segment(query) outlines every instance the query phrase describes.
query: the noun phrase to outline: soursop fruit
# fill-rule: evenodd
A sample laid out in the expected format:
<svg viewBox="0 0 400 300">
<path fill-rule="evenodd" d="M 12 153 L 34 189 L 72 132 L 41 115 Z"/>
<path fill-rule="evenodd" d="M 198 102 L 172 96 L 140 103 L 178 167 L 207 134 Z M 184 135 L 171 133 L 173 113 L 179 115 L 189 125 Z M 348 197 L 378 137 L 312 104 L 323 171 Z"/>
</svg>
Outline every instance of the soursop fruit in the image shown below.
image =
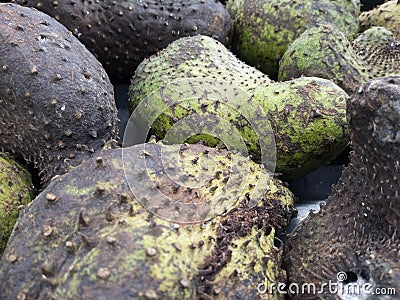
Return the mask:
<svg viewBox="0 0 400 300">
<path fill-rule="evenodd" d="M 221 143 L 241 151 L 246 150 L 256 162 L 265 162 L 266 169 L 274 168 L 288 179 L 298 178 L 332 160 L 343 151 L 348 142 L 347 123 L 345 116 L 345 105 L 347 94 L 339 87 L 330 81 L 315 77 L 301 78 L 288 82 L 272 82 L 267 76 L 239 60 L 220 43 L 208 37 L 198 36 L 179 39 L 157 55 L 145 60 L 137 69 L 130 86 L 130 100 L 131 110 L 136 119 L 137 131 L 146 133 L 137 141 L 142 142 L 147 138 L 147 128 L 160 139 L 168 143 L 185 142 L 195 143 L 201 141 L 209 146 L 216 146 Z M 128 136 L 135 130 L 129 130 Z"/>
<path fill-rule="evenodd" d="M 315 76 L 331 80 L 344 89 L 348 94 L 352 94 L 359 85 L 373 78 L 398 74 L 400 71 L 400 42 L 395 38 L 391 32 L 382 27 L 372 27 L 362 33 L 353 41 L 348 40 L 342 32 L 334 26 L 329 24 L 322 24 L 306 31 L 290 45 L 287 51 L 281 59 L 279 71 L 279 80 L 283 81 L 302 76 Z"/>
<path fill-rule="evenodd" d="M 51 298 L 60 299 L 175 299 L 202 298 L 225 299 L 263 299 L 257 288 L 260 283 L 270 288 L 273 282 L 285 280 L 285 274 L 280 267 L 281 247 L 274 234 L 283 232 L 293 214 L 293 194 L 261 166 L 254 163 L 236 153 L 210 148 L 200 145 L 168 145 L 150 143 L 119 149 L 112 149 L 98 153 L 98 157 L 86 161 L 65 175 L 59 176 L 22 212 L 0 264 L 0 294 L 2 299 L 24 298 L 29 299 Z M 177 207 L 194 207 L 209 203 L 208 209 L 198 210 L 207 214 L 227 201 L 235 200 L 225 210 L 210 219 L 198 220 L 194 223 L 173 222 L 174 214 L 181 212 Z M 170 212 L 171 222 L 157 216 L 166 211 Z M 272 299 L 283 299 L 277 294 L 271 294 Z M 212 176 L 203 179 L 204 172 Z M 248 174 L 247 178 L 242 178 L 243 171 Z"/>
<path fill-rule="evenodd" d="M 226 5 L 228 10 L 231 14 L 234 21 L 234 34 L 232 46 L 232 50 L 241 59 L 250 65 L 255 67 L 275 79 L 278 73 L 279 61 L 289 45 L 292 42 L 307 29 L 321 22 L 326 22 L 336 25 L 348 38 L 354 38 L 358 30 L 358 19 L 360 12 L 360 4 L 359 0 L 279 0 L 229 0 Z"/>
</svg>

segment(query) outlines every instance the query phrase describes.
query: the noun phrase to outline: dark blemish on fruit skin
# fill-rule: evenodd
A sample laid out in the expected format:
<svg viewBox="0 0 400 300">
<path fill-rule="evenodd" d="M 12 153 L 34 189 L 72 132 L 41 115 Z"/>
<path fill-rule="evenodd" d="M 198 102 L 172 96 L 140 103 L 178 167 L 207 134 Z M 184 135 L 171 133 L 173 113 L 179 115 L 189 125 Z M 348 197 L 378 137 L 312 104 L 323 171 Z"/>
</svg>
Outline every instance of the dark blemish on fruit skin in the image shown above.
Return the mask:
<svg viewBox="0 0 400 300">
<path fill-rule="evenodd" d="M 39 170 L 44 187 L 54 175 L 65 173 L 71 167 L 80 164 L 82 160 L 91 157 L 93 152 L 101 149 L 108 141 L 117 139 L 117 112 L 113 97 L 113 88 L 102 66 L 84 46 L 63 26 L 50 17 L 33 9 L 13 4 L 0 4 L 0 25 L 4 42 L 0 47 L 0 53 L 6 67 L 6 72 L 1 72 L 0 81 L 0 101 L 2 105 L 0 112 L 0 148 L 35 165 Z M 17 41 L 17 47 L 13 48 L 7 45 L 10 39 Z M 17 30 L 13 24 L 19 24 L 24 30 Z M 42 26 L 44 21 L 49 26 Z M 46 39 L 38 38 L 46 35 Z M 43 48 L 46 51 L 36 51 Z M 89 72 L 91 77 L 87 78 Z"/>
<path fill-rule="evenodd" d="M 360 279 L 379 287 L 400 288 L 400 269 L 399 258 L 400 234 L 399 185 L 400 167 L 399 163 L 400 143 L 400 76 L 389 76 L 372 80 L 360 86 L 347 102 L 347 116 L 349 123 L 352 150 L 350 164 L 345 168 L 339 181 L 335 186 L 325 206 L 321 207 L 321 211 L 307 218 L 291 236 L 287 245 L 284 263 L 290 282 L 302 283 L 303 282 L 319 284 L 335 277 L 338 272 L 352 272 Z"/>
<path fill-rule="evenodd" d="M 201 34 L 210 36 L 220 41 L 226 45 L 230 45 L 233 28 L 230 16 L 223 5 L 214 0 L 156 1 L 138 1 L 134 0 L 124 1 L 114 1 L 108 0 L 104 1 L 60 1 L 22 0 L 14 0 L 19 4 L 36 8 L 55 18 L 69 29 L 100 61 L 113 81 L 129 82 L 136 68 L 142 60 L 164 48 L 172 41 L 185 36 Z"/>
</svg>

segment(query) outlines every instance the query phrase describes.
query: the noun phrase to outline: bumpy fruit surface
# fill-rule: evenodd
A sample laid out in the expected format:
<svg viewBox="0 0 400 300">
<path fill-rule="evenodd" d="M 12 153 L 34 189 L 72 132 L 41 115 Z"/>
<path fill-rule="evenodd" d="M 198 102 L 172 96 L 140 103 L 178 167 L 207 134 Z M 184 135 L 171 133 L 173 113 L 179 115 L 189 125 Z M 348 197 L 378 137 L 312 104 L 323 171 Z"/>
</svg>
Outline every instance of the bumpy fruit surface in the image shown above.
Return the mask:
<svg viewBox="0 0 400 300">
<path fill-rule="evenodd" d="M 2 253 L 6 245 L 8 239 L 17 220 L 20 207 L 29 203 L 33 197 L 33 187 L 31 177 L 28 171 L 19 164 L 11 159 L 8 155 L 0 152 L 0 253 Z"/>
<path fill-rule="evenodd" d="M 130 97 L 131 109 L 139 111 L 145 121 L 152 123 L 152 131 L 158 138 L 168 140 L 168 135 L 177 123 L 181 128 L 180 132 L 192 133 L 196 132 L 190 123 L 185 127 L 181 121 L 192 115 L 199 115 L 203 122 L 195 123 L 197 127 L 214 134 L 202 134 L 189 138 L 189 143 L 201 140 L 209 146 L 215 146 L 222 141 L 215 138 L 222 132 L 231 132 L 238 131 L 246 144 L 248 151 L 257 162 L 262 161 L 263 151 L 259 141 L 271 140 L 271 136 L 263 135 L 258 129 L 271 126 L 272 143 L 276 143 L 276 163 L 277 171 L 283 173 L 287 179 L 301 177 L 317 167 L 334 159 L 345 147 L 348 141 L 345 113 L 345 102 L 347 95 L 342 89 L 328 80 L 317 78 L 301 78 L 288 82 L 272 83 L 265 75 L 235 58 L 224 46 L 211 38 L 198 36 L 178 40 L 156 56 L 144 61 L 137 69 L 130 88 Z M 211 115 L 227 122 L 215 123 Z"/>
<path fill-rule="evenodd" d="M 309 29 L 291 44 L 281 60 L 279 72 L 279 80 L 287 80 L 303 76 L 315 76 L 332 80 L 334 82 L 344 89 L 347 93 L 352 94 L 359 85 L 373 78 L 397 74 L 400 72 L 400 43 L 395 38 L 391 32 L 382 27 L 372 27 L 361 34 L 353 41 L 349 41 L 341 31 L 334 26 L 329 24 L 323 24 Z"/>
<path fill-rule="evenodd" d="M 113 81 L 129 82 L 135 69 L 143 59 L 166 47 L 171 42 L 181 37 L 201 34 L 213 37 L 226 45 L 230 45 L 233 29 L 233 24 L 230 16 L 222 4 L 214 0 L 186 0 L 182 1 L 170 0 L 157 1 L 151 0 L 135 0 L 115 1 L 111 0 L 93 1 L 84 0 L 80 1 L 25 0 L 15 0 L 16 3 L 36 8 L 55 18 L 69 29 L 100 61 Z"/>
<path fill-rule="evenodd" d="M 240 155 L 199 145 L 168 146 L 155 143 L 99 152 L 99 157 L 86 161 L 68 173 L 55 179 L 22 213 L 0 264 L 0 294 L 3 300 L 24 297 L 31 299 L 45 298 L 82 299 L 183 299 L 195 298 L 232 299 L 263 299 L 256 289 L 260 283 L 270 288 L 272 282 L 285 280 L 285 274 L 280 268 L 281 247 L 274 245 L 275 233 L 283 231 L 292 215 L 293 195 L 280 181 L 273 179 L 261 166 L 250 162 L 246 167 L 230 164 Z M 222 199 L 236 194 L 237 200 L 230 209 L 211 220 L 193 224 L 176 224 L 157 217 L 139 204 L 137 195 L 131 192 L 127 178 L 140 180 L 146 176 L 150 176 L 156 188 L 142 189 L 142 195 L 152 199 L 157 190 L 169 198 L 171 207 L 180 202 L 192 203 L 206 201 L 216 193 L 220 193 Z M 226 190 L 220 191 L 236 168 L 242 171 L 246 168 L 249 173 L 243 189 L 234 183 Z M 212 174 L 209 183 L 197 188 L 190 188 L 198 171 L 208 169 Z M 177 173 L 182 175 L 178 186 L 169 175 Z M 134 171 L 135 167 L 145 161 L 149 169 Z M 274 299 L 281 299 L 279 295 L 270 295 Z"/>
<path fill-rule="evenodd" d="M 113 88 L 102 66 L 88 50 L 63 26 L 47 15 L 34 9 L 13 4 L 2 4 L 0 6 L 0 23 L 2 42 L 0 46 L 0 148 L 33 164 L 39 169 L 43 183 L 47 184 L 51 177 L 66 172 L 71 166 L 75 166 L 103 147 L 106 142 L 117 139 L 118 130 L 117 125 L 118 119 L 113 94 Z"/>
<path fill-rule="evenodd" d="M 316 285 L 317 290 L 323 288 L 322 283 L 330 282 L 344 285 L 340 291 L 346 291 L 346 283 L 360 285 L 369 289 L 362 289 L 359 297 L 363 299 L 382 299 L 371 293 L 385 289 L 400 290 L 400 266 L 399 259 L 400 235 L 398 229 L 400 225 L 400 215 L 399 204 L 400 198 L 398 180 L 400 173 L 399 155 L 400 147 L 400 76 L 390 76 L 372 80 L 360 86 L 357 92 L 349 98 L 347 108 L 352 149 L 351 160 L 327 201 L 319 213 L 310 215 L 292 234 L 286 248 L 285 265 L 290 281 L 300 285 L 304 283 Z M 349 295 L 332 295 L 325 286 L 323 299 L 348 299 Z M 397 298 L 392 293 L 390 297 Z"/>
<path fill-rule="evenodd" d="M 233 50 L 239 57 L 247 63 L 256 67 L 274 78 L 277 78 L 278 64 L 280 59 L 286 50 L 289 44 L 308 28 L 313 26 L 318 23 L 325 22 L 334 24 L 344 32 L 346 36 L 354 37 L 358 31 L 358 18 L 360 10 L 360 4 L 358 0 L 304 0 L 300 1 L 294 0 L 229 0 L 227 3 L 227 9 L 231 14 L 234 21 L 234 27 Z"/>
<path fill-rule="evenodd" d="M 360 31 L 364 31 L 371 27 L 376 26 L 383 27 L 391 31 L 398 41 L 400 38 L 400 2 L 397 0 L 392 0 L 386 2 L 371 10 L 363 12 L 359 17 L 360 21 Z"/>
</svg>

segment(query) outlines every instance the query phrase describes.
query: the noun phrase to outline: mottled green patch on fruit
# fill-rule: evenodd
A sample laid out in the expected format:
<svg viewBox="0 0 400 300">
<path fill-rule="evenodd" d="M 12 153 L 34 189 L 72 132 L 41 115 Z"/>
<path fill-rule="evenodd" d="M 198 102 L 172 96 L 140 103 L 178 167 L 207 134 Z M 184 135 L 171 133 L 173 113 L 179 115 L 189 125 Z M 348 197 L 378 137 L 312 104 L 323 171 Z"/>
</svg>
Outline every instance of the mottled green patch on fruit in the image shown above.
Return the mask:
<svg viewBox="0 0 400 300">
<path fill-rule="evenodd" d="M 362 12 L 359 18 L 360 22 L 360 31 L 362 32 L 368 29 L 368 28 L 376 26 L 383 27 L 389 30 L 393 33 L 397 40 L 400 40 L 400 4 L 398 0 L 391 0 L 384 3 L 369 11 Z"/>
<path fill-rule="evenodd" d="M 318 78 L 304 77 L 287 82 L 283 82 L 256 89 L 254 93 L 254 98 L 268 114 L 275 132 L 277 132 L 275 139 L 277 147 L 277 170 L 295 178 L 303 173 L 313 170 L 324 162 L 332 160 L 343 151 L 348 143 L 348 136 L 346 116 L 346 102 L 347 94 L 334 84 L 329 81 Z"/>
<path fill-rule="evenodd" d="M 328 22 L 336 25 L 344 31 L 347 36 L 354 37 L 358 30 L 359 1 L 329 1 L 325 0 L 291 1 L 287 0 L 273 1 L 243 1 L 231 0 L 227 2 L 227 8 L 234 20 L 234 29 L 233 50 L 242 60 L 251 65 L 276 78 L 278 67 L 278 63 L 290 43 L 308 28 L 320 22 Z"/>
<path fill-rule="evenodd" d="M 68 194 L 72 196 L 79 196 L 88 195 L 93 192 L 95 191 L 95 187 L 93 187 L 79 188 L 73 185 L 68 185 L 67 187 L 66 185 L 65 192 Z"/>
<path fill-rule="evenodd" d="M 27 170 L 18 163 L 14 161 L 7 155 L 3 153 L 0 153 L 0 254 L 2 253 L 7 243 L 9 237 L 17 220 L 19 213 L 19 207 L 28 204 L 33 198 L 33 188 L 31 176 Z"/>
<path fill-rule="evenodd" d="M 400 44 L 393 36 L 391 32 L 381 27 L 373 27 L 361 34 L 352 42 L 336 27 L 330 24 L 322 24 L 307 30 L 294 41 L 288 48 L 281 60 L 279 70 L 279 80 L 283 81 L 302 76 L 315 76 L 331 80 L 337 84 L 350 94 L 354 92 L 358 85 L 374 77 L 379 77 L 400 72 Z"/>
</svg>

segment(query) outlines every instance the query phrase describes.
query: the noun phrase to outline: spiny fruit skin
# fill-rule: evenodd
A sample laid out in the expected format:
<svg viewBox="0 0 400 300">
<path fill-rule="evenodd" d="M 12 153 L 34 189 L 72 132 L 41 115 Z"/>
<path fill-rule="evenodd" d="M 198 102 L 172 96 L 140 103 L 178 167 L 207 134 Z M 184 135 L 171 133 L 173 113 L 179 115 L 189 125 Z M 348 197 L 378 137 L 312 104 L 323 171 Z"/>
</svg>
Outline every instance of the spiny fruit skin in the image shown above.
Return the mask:
<svg viewBox="0 0 400 300">
<path fill-rule="evenodd" d="M 185 187 L 191 183 L 183 178 L 178 188 L 166 171 L 194 175 L 194 159 L 203 156 L 197 163 L 205 167 L 214 165 L 216 174 L 229 166 L 236 154 L 199 145 L 187 145 L 174 152 L 175 147 L 152 143 L 120 149 L 113 149 L 100 152 L 98 158 L 88 160 L 68 173 L 53 180 L 49 186 L 22 212 L 0 264 L 0 295 L 2 299 L 73 299 L 198 299 L 263 299 L 257 292 L 258 284 L 263 283 L 269 286 L 273 280 L 284 280 L 285 276 L 280 267 L 280 247 L 274 245 L 275 232 L 284 230 L 292 215 L 293 195 L 280 181 L 270 178 L 260 165 L 249 162 L 249 176 L 244 189 L 230 210 L 212 220 L 190 225 L 172 223 L 157 217 L 141 206 L 129 188 L 125 173 L 145 160 L 155 185 L 173 201 L 184 201 L 196 194 L 205 194 L 204 202 L 211 194 L 207 185 L 192 189 Z M 222 183 L 224 177 L 230 174 L 214 177 L 215 182 Z M 182 157 L 181 165 L 175 165 L 176 157 Z M 144 195 L 152 195 L 154 191 L 143 189 Z M 253 200 L 256 206 L 248 206 L 248 202 Z M 280 299 L 279 295 L 271 295 L 272 299 Z M 122 162 L 122 150 L 124 155 L 125 171 Z"/>
<path fill-rule="evenodd" d="M 102 1 L 87 1 L 15 0 L 16 3 L 37 8 L 55 18 L 75 34 L 78 38 L 100 61 L 113 81 L 129 82 L 135 69 L 143 59 L 166 47 L 169 43 L 181 37 L 201 34 L 213 37 L 226 45 L 230 45 L 233 28 L 233 24 L 229 14 L 221 3 L 215 0 L 186 0 L 182 1 L 168 0 L 142 0 L 114 1 L 110 0 Z"/>
<path fill-rule="evenodd" d="M 276 170 L 284 175 L 286 179 L 295 179 L 303 176 L 323 165 L 335 159 L 347 147 L 349 138 L 347 129 L 346 110 L 346 104 L 347 94 L 340 88 L 330 81 L 315 77 L 302 77 L 291 81 L 274 83 L 268 86 L 261 86 L 254 91 L 253 98 L 266 112 L 275 134 L 275 141 L 277 149 L 277 157 Z"/>
<path fill-rule="evenodd" d="M 341 31 L 331 24 L 321 24 L 306 31 L 290 45 L 288 49 L 281 59 L 279 70 L 279 80 L 283 81 L 302 76 L 315 76 L 332 80 L 350 94 L 354 92 L 359 85 L 373 78 L 397 74 L 400 72 L 400 42 L 396 40 L 391 32 L 382 27 L 372 27 L 361 34 L 354 40 L 350 42 Z"/>
<path fill-rule="evenodd" d="M 318 214 L 313 214 L 298 227 L 289 239 L 285 256 L 285 266 L 290 282 L 303 283 L 316 283 L 318 288 L 321 283 L 330 281 L 337 282 L 337 272 L 346 272 L 362 282 L 372 284 L 372 293 L 375 288 L 394 288 L 398 291 L 400 287 L 400 235 L 398 229 L 400 225 L 399 200 L 400 202 L 399 186 L 400 164 L 399 160 L 400 142 L 400 76 L 390 76 L 375 79 L 361 85 L 357 92 L 349 98 L 347 108 L 352 147 L 351 160 L 324 206 Z M 372 294 L 362 299 L 380 299 L 377 295 Z M 338 299 L 326 292 L 325 299 Z"/>
<path fill-rule="evenodd" d="M 347 124 L 345 116 L 345 101 L 348 96 L 343 90 L 328 80 L 317 78 L 300 78 L 289 82 L 271 83 L 267 76 L 238 60 L 221 44 L 207 37 L 198 36 L 180 39 L 158 54 L 143 62 L 136 71 L 130 87 L 130 104 L 132 111 L 139 106 L 140 113 L 146 116 L 158 115 L 152 126 L 152 132 L 160 139 L 164 138 L 172 126 L 192 113 L 202 116 L 204 123 L 203 128 L 211 130 L 217 127 L 214 122 L 207 123 L 207 116 L 213 114 L 225 120 L 238 130 L 245 141 L 248 151 L 256 161 L 261 162 L 260 139 L 267 139 L 267 136 L 257 136 L 256 128 L 261 128 L 271 124 L 276 144 L 277 160 L 276 164 L 277 172 L 284 173 L 285 179 L 293 179 L 303 176 L 317 167 L 334 159 L 345 147 L 348 141 Z M 203 135 L 198 137 L 209 146 L 214 146 L 222 141 Z M 257 116 L 257 112 L 245 113 L 251 108 L 255 109 L 258 105 L 266 114 Z M 203 85 L 205 92 L 195 96 L 194 91 Z M 159 114 L 155 113 L 162 106 L 167 108 Z M 243 120 L 243 116 L 251 115 L 251 123 L 248 119 Z M 243 99 L 237 99 L 239 94 L 243 92 Z M 193 101 L 180 101 L 196 97 Z M 188 85 L 183 84 L 184 80 L 190 80 Z M 178 87 L 171 91 L 170 86 Z M 189 142 L 197 142 L 195 138 Z M 211 105 L 208 100 L 214 101 Z M 209 100 L 207 95 L 211 95 Z"/>
<path fill-rule="evenodd" d="M 22 157 L 27 161 L 33 163 L 40 170 L 43 183 L 47 184 L 52 176 L 66 172 L 70 166 L 76 166 L 84 159 L 90 157 L 92 153 L 102 148 L 106 142 L 117 138 L 117 113 L 113 97 L 113 88 L 102 66 L 88 50 L 63 26 L 50 17 L 34 9 L 12 4 L 0 4 L 0 21 L 2 42 L 0 46 L 0 147 L 15 156 Z"/>
<path fill-rule="evenodd" d="M 232 48 L 239 58 L 276 79 L 279 66 L 279 61 L 290 43 L 294 41 L 298 36 L 308 28 L 320 22 L 328 22 L 337 25 L 347 36 L 351 37 L 355 36 L 358 31 L 358 18 L 360 10 L 360 4 L 358 0 L 304 0 L 300 1 L 286 0 L 229 0 L 227 3 L 227 9 L 231 14 L 234 21 L 234 32 Z"/>
<path fill-rule="evenodd" d="M 397 40 L 400 40 L 400 2 L 397 0 L 392 0 L 386 2 L 371 10 L 363 12 L 359 17 L 360 23 L 360 31 L 362 32 L 366 30 L 371 27 L 376 26 L 383 27 L 391 31 Z"/>
<path fill-rule="evenodd" d="M 6 244 L 18 217 L 18 211 L 21 206 L 29 203 L 33 198 L 33 187 L 30 173 L 18 163 L 14 161 L 6 154 L 0 152 L 0 255 L 5 248 Z"/>
</svg>

